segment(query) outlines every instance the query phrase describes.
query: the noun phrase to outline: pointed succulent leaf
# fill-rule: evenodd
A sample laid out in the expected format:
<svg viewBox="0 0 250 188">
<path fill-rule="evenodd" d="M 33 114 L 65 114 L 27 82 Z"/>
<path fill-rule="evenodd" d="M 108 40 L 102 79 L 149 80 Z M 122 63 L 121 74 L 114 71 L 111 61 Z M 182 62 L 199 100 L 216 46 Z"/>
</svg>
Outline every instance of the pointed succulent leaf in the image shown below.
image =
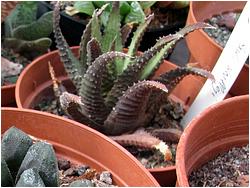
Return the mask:
<svg viewBox="0 0 250 188">
<path fill-rule="evenodd" d="M 53 148 L 51 144 L 44 142 L 37 142 L 31 146 L 28 151 L 24 158 L 22 163 L 18 171 L 16 182 L 17 182 L 23 172 L 28 169 L 32 168 L 36 170 L 37 170 L 43 181 L 46 186 L 50 186 L 54 187 L 59 186 L 59 174 L 58 165 L 55 153 Z"/>
<path fill-rule="evenodd" d="M 144 22 L 140 24 L 135 32 L 129 47 L 128 54 L 134 56 L 138 49 L 139 45 L 146 30 L 146 29 L 151 22 L 154 18 L 154 14 L 149 15 L 146 19 L 145 22 Z M 130 62 L 127 58 L 124 63 L 124 65 L 123 70 L 127 68 L 127 67 Z"/>
<path fill-rule="evenodd" d="M 123 61 L 121 60 L 115 59 L 117 60 L 113 60 L 115 61 L 109 63 L 108 65 L 107 63 L 107 73 L 105 74 L 103 74 L 103 76 L 101 90 L 102 96 L 105 98 L 112 87 L 115 79 L 116 79 L 117 72 L 116 71 L 116 65 L 119 63 L 123 63 Z M 116 37 L 115 38 L 112 42 L 112 44 L 111 51 L 115 51 L 115 47 Z"/>
<path fill-rule="evenodd" d="M 127 88 L 133 85 L 133 83 L 137 82 L 139 79 L 142 70 L 149 60 L 165 45 L 172 41 L 179 38 L 181 36 L 174 34 L 176 35 L 170 35 L 166 37 L 163 37 L 160 43 L 154 46 L 148 50 L 138 57 L 136 58 L 135 63 L 130 63 L 128 67 L 123 71 L 121 75 L 118 75 L 118 78 L 116 79 L 112 88 L 108 94 L 105 100 L 106 105 L 108 109 L 112 109 L 115 105 L 118 100 L 118 99 Z"/>
<path fill-rule="evenodd" d="M 2 157 L 1 162 L 1 186 L 4 187 L 10 187 L 14 185 L 14 183 L 11 173 L 5 160 Z"/>
<path fill-rule="evenodd" d="M 154 14 L 152 14 L 148 16 L 145 20 L 145 22 L 141 23 L 138 27 L 136 31 L 134 32 L 132 40 L 128 49 L 129 49 L 128 51 L 128 55 L 133 56 L 135 55 L 137 51 L 143 36 L 148 26 L 154 18 Z M 125 69 L 126 69 L 130 61 L 128 60 L 127 59 L 124 63 L 123 71 Z"/>
<path fill-rule="evenodd" d="M 164 156 L 164 160 L 171 160 L 172 158 L 172 153 L 167 144 L 162 141 L 152 135 L 144 130 L 145 129 L 138 129 L 138 130 L 131 134 L 125 134 L 118 136 L 110 136 L 111 139 L 117 142 L 123 146 L 135 146 L 140 148 L 149 149 L 156 149 L 160 151 L 163 155 Z"/>
<path fill-rule="evenodd" d="M 55 5 L 53 15 L 53 20 L 54 34 L 57 45 L 57 47 L 59 50 L 59 54 L 66 70 L 70 79 L 71 79 L 75 86 L 77 90 L 79 90 L 81 86 L 80 85 L 82 77 L 82 74 L 81 74 L 84 68 L 80 63 L 79 61 L 74 55 L 69 47 L 69 46 L 64 37 L 62 34 L 59 23 L 60 21 L 60 9 L 59 2 Z"/>
<path fill-rule="evenodd" d="M 95 25 L 98 24 L 99 26 L 99 20 L 98 20 L 100 16 L 106 8 L 108 5 L 109 4 L 104 4 L 100 9 L 96 9 L 93 13 L 92 18 L 91 18 L 86 26 L 82 36 L 81 39 L 79 53 L 79 60 L 82 67 L 82 74 L 84 74 L 86 72 L 87 68 L 87 44 L 91 39 L 91 37 L 95 37 L 100 43 L 100 39 L 101 35 L 100 30 L 98 32 L 98 27 L 100 27 Z"/>
<path fill-rule="evenodd" d="M 193 24 L 185 27 L 176 33 L 175 35 L 179 37 L 174 40 L 175 41 L 170 42 L 163 47 L 155 56 L 151 58 L 147 65 L 145 67 L 142 73 L 141 72 L 140 80 L 147 79 L 152 76 L 153 76 L 155 72 L 166 57 L 168 56 L 175 46 L 177 42 L 191 32 L 192 32 L 198 29 L 209 28 L 213 28 L 212 26 L 206 23 L 200 22 Z M 157 44 L 156 42 L 156 46 L 159 45 L 161 45 L 162 41 L 162 38 L 159 38 Z"/>
<path fill-rule="evenodd" d="M 100 44 L 96 38 L 92 38 L 87 44 L 87 66 L 89 67 L 95 59 L 99 57 L 102 53 Z"/>
<path fill-rule="evenodd" d="M 76 121 L 81 123 L 86 124 L 91 127 L 95 129 L 95 130 L 102 131 L 102 127 L 89 117 L 87 112 L 85 110 L 84 105 L 81 100 L 81 97 L 77 96 L 78 95 L 71 94 L 67 92 L 63 92 L 59 99 L 61 107 L 68 116 Z"/>
<path fill-rule="evenodd" d="M 215 29 L 215 27 L 210 25 L 210 24 L 203 22 L 198 22 L 193 24 L 192 24 L 184 27 L 184 28 L 177 32 L 178 34 L 183 35 L 183 37 L 189 33 L 194 31 L 198 29 L 206 29 L 204 28 L 209 29 Z"/>
<path fill-rule="evenodd" d="M 13 178 L 15 179 L 18 170 L 28 150 L 31 146 L 32 144 L 32 140 L 27 134 L 20 130 L 15 127 L 10 127 L 3 135 L 3 137 L 1 145 L 1 153 L 2 157 L 6 162 L 11 173 Z"/>
<path fill-rule="evenodd" d="M 34 40 L 39 39 L 45 37 L 47 37 L 52 33 L 53 29 L 53 23 L 52 19 L 53 13 L 52 11 L 50 12 L 48 12 L 41 16 L 38 20 L 33 22 L 30 24 L 26 25 L 22 25 L 18 27 L 13 30 L 13 37 L 18 39 L 29 40 Z"/>
<path fill-rule="evenodd" d="M 151 92 L 155 92 L 154 91 L 162 93 L 162 91 L 168 92 L 167 88 L 162 84 L 158 82 L 152 81 L 141 81 L 131 87 L 121 96 L 113 109 L 104 123 L 106 133 L 112 135 L 121 134 L 125 132 L 132 131 L 147 124 L 151 119 L 153 117 L 152 113 L 148 112 L 146 108 L 148 99 L 150 96 Z"/>
<path fill-rule="evenodd" d="M 16 187 L 45 187 L 45 183 L 44 185 L 43 181 L 40 176 L 36 169 L 33 169 L 31 168 L 26 170 L 21 174 L 20 178 L 17 182 Z"/>
<path fill-rule="evenodd" d="M 49 71 L 52 82 L 54 94 L 57 99 L 59 99 L 60 95 L 65 91 L 66 91 L 66 89 L 63 85 L 56 77 L 55 72 L 53 66 L 52 67 L 50 60 L 48 63 Z"/>
<path fill-rule="evenodd" d="M 124 25 L 121 29 L 122 44 L 124 47 L 125 45 L 125 44 L 133 28 L 133 23 L 128 23 Z"/>
<path fill-rule="evenodd" d="M 92 64 L 88 69 L 85 74 L 81 84 L 82 86 L 80 90 L 80 93 L 81 99 L 84 104 L 84 110 L 88 113 L 87 117 L 95 118 L 96 123 L 102 123 L 106 118 L 108 112 L 104 103 L 104 100 L 101 91 L 102 82 L 103 78 L 103 75 L 107 74 L 107 64 L 110 62 L 114 61 L 114 59 L 118 57 L 123 58 L 128 57 L 128 55 L 120 52 L 110 52 L 103 54 L 97 58 L 95 60 Z"/>
<path fill-rule="evenodd" d="M 102 41 L 101 25 L 100 24 L 99 16 L 95 13 L 95 15 L 94 13 L 91 19 L 91 38 L 96 38 L 96 40 L 100 42 L 101 41 Z"/>
<path fill-rule="evenodd" d="M 110 13 L 107 25 L 105 28 L 104 33 L 102 44 L 103 44 L 102 47 L 103 52 L 107 52 L 110 51 L 112 43 L 111 42 L 115 39 L 113 38 L 117 37 L 116 42 L 116 51 L 122 51 L 122 45 L 120 28 L 121 24 L 120 23 L 120 19 L 119 6 L 120 2 L 118 1 L 113 1 L 112 5 L 112 9 Z"/>
<path fill-rule="evenodd" d="M 199 68 L 191 67 L 179 67 L 175 69 L 165 73 L 161 75 L 157 78 L 155 80 L 160 82 L 166 85 L 166 86 L 169 90 L 169 93 L 171 93 L 171 92 L 180 81 L 186 76 L 191 74 L 194 75 L 200 76 L 206 78 L 208 78 L 214 80 L 214 76 L 209 72 L 205 70 Z"/>
<path fill-rule="evenodd" d="M 155 71 L 156 70 L 158 69 L 160 65 L 171 51 L 172 50 L 175 43 L 175 41 L 172 41 L 165 45 L 155 56 L 150 59 L 145 67 L 141 73 L 140 78 L 140 80 L 149 79 L 149 77 L 153 75 Z"/>
</svg>

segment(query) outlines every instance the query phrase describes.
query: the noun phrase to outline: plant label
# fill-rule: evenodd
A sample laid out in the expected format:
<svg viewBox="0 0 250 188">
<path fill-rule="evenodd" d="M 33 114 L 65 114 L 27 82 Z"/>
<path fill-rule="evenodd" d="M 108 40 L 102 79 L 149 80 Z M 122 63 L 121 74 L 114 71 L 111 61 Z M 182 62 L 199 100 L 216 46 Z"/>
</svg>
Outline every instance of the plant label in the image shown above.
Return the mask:
<svg viewBox="0 0 250 188">
<path fill-rule="evenodd" d="M 189 110 L 183 118 L 181 122 L 181 127 L 185 128 L 191 120 L 206 108 L 218 102 L 223 100 L 235 81 L 239 74 L 249 54 L 250 45 L 249 47 L 250 19 L 250 2 L 247 2 L 239 18 L 229 39 L 218 60 L 212 71 L 212 73 L 216 80 L 207 80 L 194 101 Z"/>
</svg>

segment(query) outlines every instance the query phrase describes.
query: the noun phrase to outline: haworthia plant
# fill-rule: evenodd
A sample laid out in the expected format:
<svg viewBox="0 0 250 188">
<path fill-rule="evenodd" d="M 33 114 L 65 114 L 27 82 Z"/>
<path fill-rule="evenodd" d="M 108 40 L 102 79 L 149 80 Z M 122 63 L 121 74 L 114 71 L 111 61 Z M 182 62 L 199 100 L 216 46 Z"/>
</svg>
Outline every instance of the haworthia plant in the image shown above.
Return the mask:
<svg viewBox="0 0 250 188">
<path fill-rule="evenodd" d="M 4 186 L 38 187 L 51 186 L 59 186 L 59 173 L 57 160 L 52 145 L 45 142 L 40 141 L 33 144 L 32 140 L 27 134 L 13 126 L 6 131 L 3 135 L 1 146 L 2 146 L 1 151 L 1 185 Z"/>
<path fill-rule="evenodd" d="M 59 3 L 54 10 L 54 30 L 57 43 L 62 61 L 69 76 L 77 88 L 77 95 L 71 94 L 67 92 L 61 92 L 59 99 L 61 106 L 68 116 L 77 121 L 83 123 L 108 135 L 113 135 L 113 140 L 118 135 L 134 131 L 139 128 L 146 126 L 158 110 L 163 98 L 170 94 L 174 87 L 187 75 L 191 74 L 213 79 L 213 76 L 208 72 L 202 69 L 187 67 L 178 68 L 162 75 L 154 81 L 144 81 L 153 74 L 173 48 L 177 42 L 191 32 L 197 29 L 208 28 L 212 27 L 205 23 L 197 23 L 193 25 L 187 26 L 175 34 L 159 38 L 155 45 L 143 53 L 137 55 L 136 53 L 143 35 L 154 16 L 150 14 L 137 28 L 133 35 L 132 41 L 129 47 L 127 55 L 121 52 L 122 48 L 121 45 L 125 43 L 127 37 L 132 28 L 133 24 L 121 26 L 118 13 L 119 2 L 113 2 L 112 9 L 110 15 L 110 21 L 106 28 L 100 31 L 101 26 L 100 17 L 106 7 L 95 10 L 83 34 L 80 46 L 80 59 L 74 56 L 63 36 L 59 27 L 60 14 L 59 13 Z M 158 149 L 165 154 L 170 152 L 166 146 L 157 141 L 157 144 L 153 147 Z M 124 141 L 135 145 L 140 142 L 130 142 Z M 151 148 L 150 143 L 143 145 Z M 120 143 L 122 143 L 121 138 L 119 137 Z M 147 138 L 143 140 L 147 143 Z M 148 134 L 140 134 L 144 135 L 151 136 Z M 132 137 L 123 137 L 125 139 Z"/>
<path fill-rule="evenodd" d="M 17 4 L 15 8 L 11 13 L 5 20 L 4 24 L 5 32 L 5 39 L 4 43 L 6 47 L 11 48 L 22 55 L 30 57 L 35 57 L 42 54 L 48 50 L 52 42 L 48 36 L 52 33 L 53 27 L 52 16 L 52 12 L 48 12 L 43 15 L 38 19 L 36 18 L 37 6 L 37 2 L 31 1 L 24 1 Z"/>
</svg>

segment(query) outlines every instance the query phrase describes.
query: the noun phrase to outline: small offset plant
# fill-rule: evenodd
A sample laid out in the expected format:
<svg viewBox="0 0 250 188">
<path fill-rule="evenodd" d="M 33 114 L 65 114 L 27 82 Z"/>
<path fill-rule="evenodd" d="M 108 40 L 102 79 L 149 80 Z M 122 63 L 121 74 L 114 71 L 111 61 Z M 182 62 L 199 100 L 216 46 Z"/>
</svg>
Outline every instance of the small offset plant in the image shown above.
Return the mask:
<svg viewBox="0 0 250 188">
<path fill-rule="evenodd" d="M 33 1 L 25 1 L 17 4 L 15 8 L 8 17 L 4 20 L 5 38 L 4 43 L 5 47 L 13 49 L 16 52 L 31 59 L 43 53 L 47 52 L 52 42 L 48 36 L 52 33 L 53 29 L 53 23 L 52 18 L 53 14 L 52 11 L 44 14 L 38 19 L 36 18 L 37 6 L 37 2 Z"/>
<path fill-rule="evenodd" d="M 107 5 L 94 11 L 93 15 L 86 27 L 83 33 L 79 51 L 79 58 L 75 57 L 71 51 L 61 32 L 59 25 L 60 16 L 59 11 L 59 4 L 57 4 L 54 10 L 54 32 L 61 59 L 70 78 L 76 87 L 77 95 L 71 94 L 61 88 L 64 86 L 58 84 L 51 66 L 50 71 L 53 81 L 55 94 L 59 99 L 62 109 L 66 112 L 68 116 L 77 121 L 85 124 L 111 137 L 123 145 L 134 145 L 147 148 L 155 148 L 161 151 L 164 155 L 166 159 L 171 159 L 172 155 L 166 144 L 162 141 L 154 137 L 140 128 L 148 125 L 161 106 L 160 105 L 182 79 L 187 75 L 191 74 L 213 79 L 213 76 L 208 72 L 204 70 L 192 67 L 181 67 L 163 74 L 153 80 L 149 80 L 163 61 L 177 42 L 187 34 L 197 29 L 206 28 L 210 28 L 210 25 L 203 23 L 199 23 L 185 27 L 175 34 L 162 37 L 158 40 L 154 46 L 143 53 L 136 54 L 144 32 L 155 15 L 149 15 L 144 22 L 139 25 L 134 33 L 126 54 L 122 52 L 127 38 L 132 29 L 132 25 L 129 23 L 121 27 L 119 9 L 119 2 L 115 1 L 112 5 L 112 9 L 106 27 L 103 28 L 100 24 L 100 17 Z"/>
<path fill-rule="evenodd" d="M 47 186 L 52 187 L 59 186 L 59 173 L 57 161 L 54 150 L 51 144 L 41 141 L 33 143 L 33 140 L 27 134 L 13 126 L 6 131 L 3 135 L 1 146 L 1 186 L 6 187 L 4 186 L 31 187 L 43 187 Z"/>
</svg>

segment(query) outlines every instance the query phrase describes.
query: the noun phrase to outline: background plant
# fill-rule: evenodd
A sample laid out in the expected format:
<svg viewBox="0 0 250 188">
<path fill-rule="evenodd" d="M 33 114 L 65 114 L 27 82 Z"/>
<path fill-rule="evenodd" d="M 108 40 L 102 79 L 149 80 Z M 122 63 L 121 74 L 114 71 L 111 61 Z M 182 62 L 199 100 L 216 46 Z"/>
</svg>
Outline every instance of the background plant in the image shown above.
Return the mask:
<svg viewBox="0 0 250 188">
<path fill-rule="evenodd" d="M 152 5 L 156 3 L 156 1 L 139 2 L 137 1 L 121 1 L 120 4 L 119 9 L 121 22 L 124 24 L 129 23 L 134 23 L 136 24 L 141 23 L 145 21 L 145 13 Z M 72 16 L 78 13 L 82 13 L 87 15 L 91 17 L 95 9 L 100 8 L 105 4 L 108 3 L 105 1 L 77 1 L 73 3 L 73 6 L 66 6 L 66 13 Z M 105 9 L 100 17 L 102 23 L 105 27 L 107 24 L 108 18 L 110 13 L 112 9 L 112 2 L 109 2 L 107 8 Z"/>
<path fill-rule="evenodd" d="M 37 6 L 37 2 L 33 1 L 24 1 L 18 3 L 15 8 L 7 18 L 5 19 L 4 24 L 5 34 L 4 43 L 5 47 L 14 49 L 14 51 L 19 53 L 32 59 L 33 58 L 46 52 L 49 48 L 51 44 L 51 39 L 47 38 L 53 30 L 52 13 L 53 12 L 49 12 L 43 15 L 38 19 L 36 18 Z"/>
</svg>

